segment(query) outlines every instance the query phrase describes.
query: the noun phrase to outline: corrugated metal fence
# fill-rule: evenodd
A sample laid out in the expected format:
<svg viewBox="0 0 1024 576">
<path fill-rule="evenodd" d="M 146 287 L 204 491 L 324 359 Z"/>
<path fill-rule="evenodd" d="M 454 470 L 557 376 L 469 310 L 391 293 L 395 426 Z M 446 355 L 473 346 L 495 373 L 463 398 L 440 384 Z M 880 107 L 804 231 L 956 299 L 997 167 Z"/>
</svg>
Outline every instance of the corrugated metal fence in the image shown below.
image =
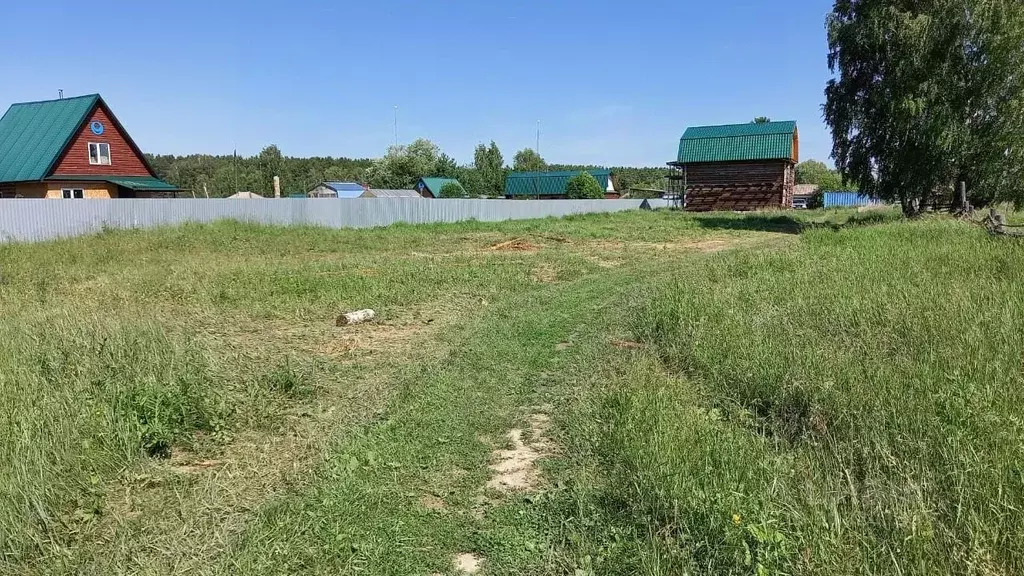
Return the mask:
<svg viewBox="0 0 1024 576">
<path fill-rule="evenodd" d="M 873 205 L 881 202 L 868 196 L 855 192 L 823 192 L 823 208 L 849 207 Z"/>
<path fill-rule="evenodd" d="M 210 222 L 226 219 L 273 225 L 310 225 L 334 228 L 363 228 L 385 226 L 396 223 L 436 223 L 472 220 L 495 221 L 565 216 L 575 214 L 625 211 L 639 208 L 643 200 L 486 200 L 456 199 L 434 200 L 407 198 L 381 198 L 377 199 L 276 199 L 254 200 L 222 199 L 136 199 L 94 200 L 12 199 L 0 200 L 0 242 L 34 241 L 96 233 L 106 228 L 147 228 L 194 222 Z M 652 207 L 666 207 L 665 200 L 648 200 Z"/>
</svg>

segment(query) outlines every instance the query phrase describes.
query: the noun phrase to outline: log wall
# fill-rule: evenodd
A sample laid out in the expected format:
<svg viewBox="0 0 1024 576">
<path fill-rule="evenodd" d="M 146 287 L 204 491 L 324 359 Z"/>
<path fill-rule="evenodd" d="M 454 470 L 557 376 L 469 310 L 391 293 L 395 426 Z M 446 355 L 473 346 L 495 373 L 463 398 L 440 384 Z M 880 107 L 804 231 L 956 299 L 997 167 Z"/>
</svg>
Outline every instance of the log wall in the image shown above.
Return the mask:
<svg viewBox="0 0 1024 576">
<path fill-rule="evenodd" d="M 712 163 L 690 164 L 685 167 L 686 211 L 741 211 L 788 208 L 792 206 L 795 169 L 793 163 L 782 161 Z M 673 179 L 683 178 L 683 167 L 678 167 Z"/>
</svg>

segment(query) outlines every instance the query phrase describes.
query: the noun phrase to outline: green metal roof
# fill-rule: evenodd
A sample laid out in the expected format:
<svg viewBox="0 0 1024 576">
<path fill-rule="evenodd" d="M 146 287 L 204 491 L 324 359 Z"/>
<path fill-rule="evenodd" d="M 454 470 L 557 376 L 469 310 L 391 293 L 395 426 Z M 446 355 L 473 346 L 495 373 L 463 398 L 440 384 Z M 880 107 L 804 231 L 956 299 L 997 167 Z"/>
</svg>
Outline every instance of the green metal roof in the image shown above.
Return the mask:
<svg viewBox="0 0 1024 576">
<path fill-rule="evenodd" d="M 566 194 L 566 188 L 569 180 L 580 173 L 580 171 L 553 171 L 549 172 L 512 172 L 507 176 L 505 186 L 505 195 L 510 196 L 562 195 Z M 586 171 L 596 178 L 603 191 L 607 189 L 611 171 L 606 169 L 595 169 Z"/>
<path fill-rule="evenodd" d="M 0 182 L 37 181 L 44 178 L 101 97 L 97 94 L 56 100 L 13 104 L 0 120 Z"/>
<path fill-rule="evenodd" d="M 176 191 L 180 190 L 178 187 L 157 178 L 152 177 L 132 176 L 108 176 L 86 175 L 61 175 L 47 178 L 48 181 L 98 181 L 107 182 L 130 189 L 140 191 Z"/>
<path fill-rule="evenodd" d="M 795 159 L 794 142 L 797 130 L 796 121 L 754 123 L 718 126 L 689 127 L 680 140 L 677 163 L 720 162 L 754 160 Z"/>
<path fill-rule="evenodd" d="M 423 188 L 418 183 L 416 187 L 417 190 L 421 190 L 424 188 L 435 198 L 439 198 L 441 189 L 447 184 L 453 182 L 458 184 L 458 179 L 449 178 L 424 177 L 419 180 L 423 184 Z"/>
</svg>

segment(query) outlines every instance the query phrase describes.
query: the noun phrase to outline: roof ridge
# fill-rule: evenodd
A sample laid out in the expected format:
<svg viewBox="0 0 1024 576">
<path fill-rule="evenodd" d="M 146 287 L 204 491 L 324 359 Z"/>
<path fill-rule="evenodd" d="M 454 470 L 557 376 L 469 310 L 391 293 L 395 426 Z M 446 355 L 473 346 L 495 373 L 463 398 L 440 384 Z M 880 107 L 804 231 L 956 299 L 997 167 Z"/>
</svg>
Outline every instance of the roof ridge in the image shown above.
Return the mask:
<svg viewBox="0 0 1024 576">
<path fill-rule="evenodd" d="M 39 104 L 72 100 L 91 98 L 99 98 L 101 94 L 95 93 L 90 94 L 54 99 L 11 103 L 10 107 L 34 104 Z"/>
<path fill-rule="evenodd" d="M 767 122 L 745 122 L 725 124 L 716 124 L 706 125 L 692 126 L 689 128 L 720 128 L 729 127 L 766 125 L 796 123 L 796 120 L 775 120 Z"/>
<path fill-rule="evenodd" d="M 716 139 L 739 138 L 748 138 L 758 136 L 766 136 L 773 135 L 788 134 L 788 131 L 784 131 L 780 132 L 768 132 L 757 134 L 737 134 L 719 135 L 699 136 L 695 136 L 688 138 L 691 139 L 707 140 Z M 684 136 L 680 139 L 687 139 L 684 132 Z"/>
</svg>

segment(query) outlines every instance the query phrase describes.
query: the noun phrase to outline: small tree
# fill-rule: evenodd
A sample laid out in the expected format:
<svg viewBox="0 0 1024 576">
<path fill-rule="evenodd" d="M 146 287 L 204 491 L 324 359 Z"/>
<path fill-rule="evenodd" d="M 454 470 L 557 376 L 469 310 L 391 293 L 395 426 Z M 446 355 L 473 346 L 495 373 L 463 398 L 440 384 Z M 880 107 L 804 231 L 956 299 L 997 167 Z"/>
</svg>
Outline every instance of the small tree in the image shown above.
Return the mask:
<svg viewBox="0 0 1024 576">
<path fill-rule="evenodd" d="M 538 172 L 547 170 L 547 164 L 541 156 L 534 150 L 527 148 L 516 153 L 514 157 L 513 169 L 517 171 L 534 172 Z"/>
<path fill-rule="evenodd" d="M 452 181 L 444 184 L 439 192 L 440 198 L 466 198 L 468 195 L 465 189 L 457 182 Z"/>
<path fill-rule="evenodd" d="M 754 119 L 752 122 L 756 124 L 769 123 L 771 122 L 771 118 L 763 116 L 759 116 Z"/>
<path fill-rule="evenodd" d="M 581 172 L 572 178 L 567 182 L 566 194 L 569 199 L 604 199 L 604 191 L 599 183 L 594 176 L 586 172 Z"/>
</svg>

